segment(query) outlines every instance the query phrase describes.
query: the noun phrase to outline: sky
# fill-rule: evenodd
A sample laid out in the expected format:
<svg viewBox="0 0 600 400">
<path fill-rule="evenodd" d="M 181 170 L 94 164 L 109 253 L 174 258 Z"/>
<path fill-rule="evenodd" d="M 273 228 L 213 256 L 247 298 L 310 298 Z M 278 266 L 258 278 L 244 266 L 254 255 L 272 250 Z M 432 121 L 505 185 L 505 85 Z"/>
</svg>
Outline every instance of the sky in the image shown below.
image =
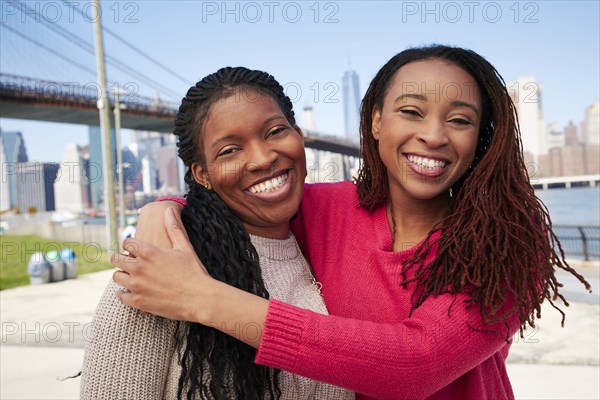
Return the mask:
<svg viewBox="0 0 600 400">
<path fill-rule="evenodd" d="M 342 136 L 344 131 L 341 77 L 351 67 L 359 74 L 361 96 L 380 67 L 395 54 L 409 47 L 437 43 L 466 47 L 478 52 L 493 64 L 508 84 L 520 77 L 532 77 L 541 85 L 545 123 L 558 122 L 562 127 L 572 121 L 579 125 L 587 107 L 599 99 L 600 10 L 598 1 L 468 1 L 446 2 L 398 1 L 278 1 L 234 2 L 210 1 L 101 1 L 103 26 L 147 54 L 179 76 L 174 75 L 155 65 L 109 34 L 104 33 L 108 81 L 134 91 L 133 95 L 153 96 L 178 104 L 190 85 L 223 66 L 241 66 L 268 71 L 277 78 L 293 101 L 298 123 L 302 126 L 302 108 L 312 105 L 317 132 Z M 47 26 L 58 25 L 93 46 L 93 7 L 86 1 L 27 1 L 24 6 L 1 0 L 0 72 L 61 82 L 95 83 L 95 58 Z M 0 130 L 23 132 L 30 161 L 61 162 L 66 143 L 87 144 L 88 135 L 86 126 L 4 119 L 0 119 Z M 116 69 L 118 61 L 154 80 L 154 84 Z M 37 40 L 64 57 L 59 57 L 15 34 L 14 30 Z M 73 5 L 87 13 L 85 18 L 74 10 Z M 130 135 L 125 129 L 122 142 L 127 143 Z M 47 17 L 44 25 L 38 15 Z"/>
</svg>

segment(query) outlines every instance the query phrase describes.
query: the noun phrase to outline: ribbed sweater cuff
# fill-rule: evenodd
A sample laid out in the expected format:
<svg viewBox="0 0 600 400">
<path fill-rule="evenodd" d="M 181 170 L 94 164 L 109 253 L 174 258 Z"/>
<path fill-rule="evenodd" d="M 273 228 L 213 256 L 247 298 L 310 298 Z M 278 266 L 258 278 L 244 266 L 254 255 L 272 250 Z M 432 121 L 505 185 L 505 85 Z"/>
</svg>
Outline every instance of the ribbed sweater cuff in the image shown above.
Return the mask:
<svg viewBox="0 0 600 400">
<path fill-rule="evenodd" d="M 186 206 L 186 199 L 177 197 L 164 197 L 157 200 L 155 201 L 159 202 L 168 201 L 173 201 L 178 203 L 182 205 L 182 206 Z"/>
<path fill-rule="evenodd" d="M 290 371 L 293 370 L 298 359 L 298 352 L 305 322 L 307 318 L 307 310 L 302 309 L 276 300 L 270 300 L 261 343 L 255 358 L 255 363 Z"/>
</svg>

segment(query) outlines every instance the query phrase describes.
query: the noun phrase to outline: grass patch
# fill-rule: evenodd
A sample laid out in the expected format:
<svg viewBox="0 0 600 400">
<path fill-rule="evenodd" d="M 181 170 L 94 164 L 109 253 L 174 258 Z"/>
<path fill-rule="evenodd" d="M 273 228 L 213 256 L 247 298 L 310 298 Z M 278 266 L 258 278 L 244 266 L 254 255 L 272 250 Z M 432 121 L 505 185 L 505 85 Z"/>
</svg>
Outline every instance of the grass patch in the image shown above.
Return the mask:
<svg viewBox="0 0 600 400">
<path fill-rule="evenodd" d="M 77 276 L 85 274 L 113 268 L 109 261 L 107 250 L 99 247 L 88 244 L 81 244 L 73 245 L 72 242 L 64 241 L 56 241 L 47 239 L 33 235 L 0 235 L 0 290 L 26 285 L 29 285 L 29 276 L 27 270 L 27 265 L 32 255 L 37 252 L 46 253 L 53 250 L 61 251 L 64 248 L 72 248 L 76 256 Z"/>
</svg>

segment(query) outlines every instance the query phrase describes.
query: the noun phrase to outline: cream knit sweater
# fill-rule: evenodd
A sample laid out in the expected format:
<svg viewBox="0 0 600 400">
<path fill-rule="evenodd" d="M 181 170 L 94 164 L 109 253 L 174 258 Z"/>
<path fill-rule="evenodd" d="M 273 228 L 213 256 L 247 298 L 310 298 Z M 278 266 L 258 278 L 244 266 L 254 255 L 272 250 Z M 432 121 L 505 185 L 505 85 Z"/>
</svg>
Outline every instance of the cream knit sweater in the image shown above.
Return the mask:
<svg viewBox="0 0 600 400">
<path fill-rule="evenodd" d="M 146 315 L 119 302 L 115 292 L 121 288 L 111 280 L 108 285 L 98 305 L 92 327 L 87 333 L 80 394 L 82 399 L 175 399 L 181 370 L 174 345 L 176 322 L 152 315 Z M 271 298 L 327 315 L 327 309 L 316 287 L 311 281 L 312 273 L 293 236 L 283 240 L 270 239 L 251 235 L 251 240 L 258 253 L 264 282 Z M 280 375 L 280 386 L 282 390 L 282 399 L 355 399 L 353 392 L 282 371 Z"/>
</svg>

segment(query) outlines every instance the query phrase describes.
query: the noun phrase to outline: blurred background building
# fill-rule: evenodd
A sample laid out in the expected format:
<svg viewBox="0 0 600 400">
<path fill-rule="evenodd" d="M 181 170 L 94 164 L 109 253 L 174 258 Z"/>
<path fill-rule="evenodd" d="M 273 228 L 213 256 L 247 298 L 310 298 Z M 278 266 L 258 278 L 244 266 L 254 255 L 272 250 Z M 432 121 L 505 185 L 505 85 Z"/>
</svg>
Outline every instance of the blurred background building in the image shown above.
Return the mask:
<svg viewBox="0 0 600 400">
<path fill-rule="evenodd" d="M 583 119 L 578 130 L 577 125 L 571 120 L 567 126 L 562 126 L 554 121 L 546 123 L 544 118 L 542 88 L 541 84 L 533 77 L 523 77 L 509 84 L 507 88 L 515 104 L 519 120 L 525 161 L 531 178 L 559 177 L 596 174 L 600 173 L 600 102 L 598 101 L 583 110 Z"/>
<path fill-rule="evenodd" d="M 345 138 L 354 143 L 359 143 L 360 139 L 359 131 L 360 115 L 359 116 L 361 94 L 360 96 L 359 79 L 358 74 L 353 69 L 349 69 L 344 72 L 342 80 L 344 115 Z"/>
</svg>

